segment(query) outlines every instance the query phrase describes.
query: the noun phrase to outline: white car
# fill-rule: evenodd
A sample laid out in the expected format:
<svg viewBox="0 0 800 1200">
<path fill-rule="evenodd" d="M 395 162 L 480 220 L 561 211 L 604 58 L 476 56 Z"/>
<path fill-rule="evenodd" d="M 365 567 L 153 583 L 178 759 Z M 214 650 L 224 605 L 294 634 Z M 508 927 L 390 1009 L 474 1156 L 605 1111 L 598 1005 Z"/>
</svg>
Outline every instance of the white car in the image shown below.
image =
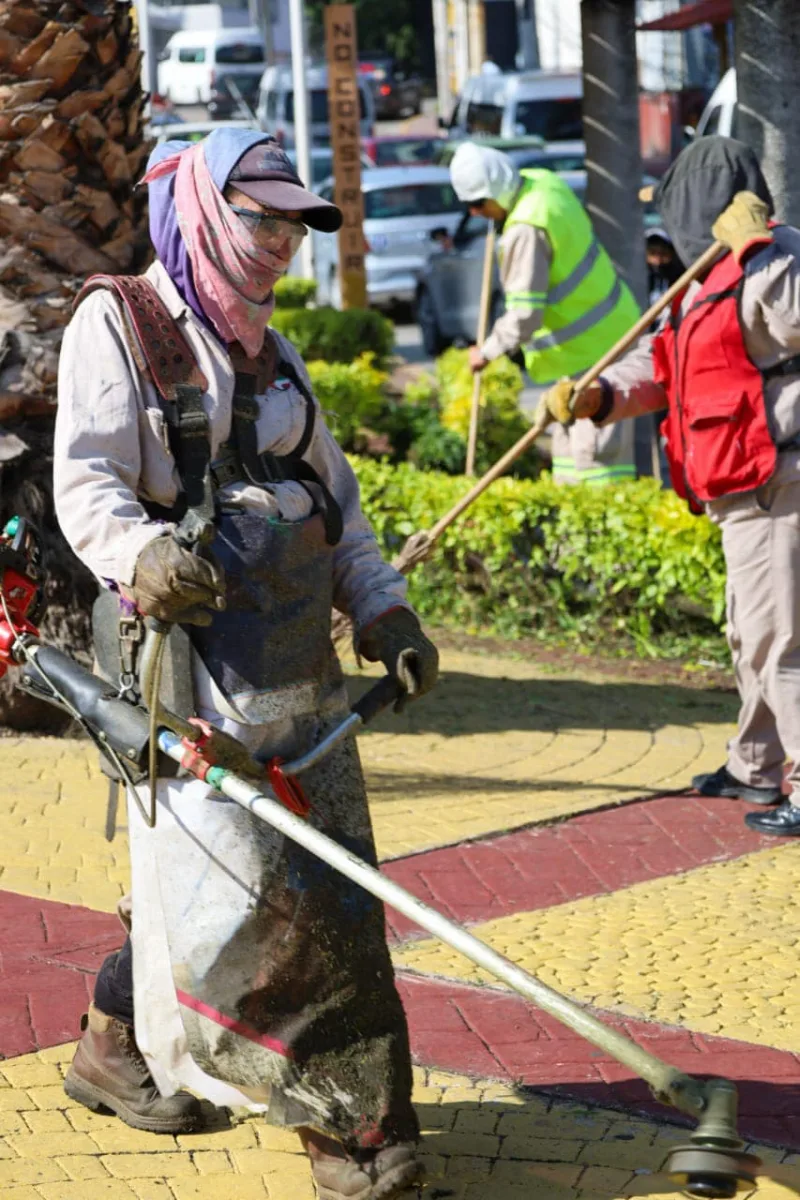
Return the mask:
<svg viewBox="0 0 800 1200">
<path fill-rule="evenodd" d="M 294 89 L 291 67 L 283 65 L 274 65 L 266 68 L 261 79 L 256 116 L 261 128 L 276 137 L 284 149 L 295 146 Z M 330 146 L 330 121 L 328 105 L 328 67 L 309 65 L 305 73 L 308 95 L 312 143 L 317 146 Z M 374 129 L 375 106 L 371 88 L 367 80 L 360 76 L 357 81 L 359 92 L 359 131 L 362 138 L 371 137 Z"/>
<path fill-rule="evenodd" d="M 209 104 L 215 94 L 215 85 L 226 75 L 246 86 L 248 76 L 254 81 L 254 89 L 264 70 L 266 55 L 263 36 L 257 28 L 181 30 L 171 37 L 158 64 L 158 90 L 163 97 L 175 105 Z"/>
<path fill-rule="evenodd" d="M 364 232 L 367 245 L 366 266 L 368 300 L 371 305 L 387 308 L 399 303 L 412 303 L 415 297 L 418 277 L 436 247 L 431 238 L 432 230 L 444 229 L 453 234 L 465 210 L 450 184 L 449 170 L 439 167 L 405 167 L 401 168 L 378 168 L 361 172 L 365 215 Z M 314 253 L 319 303 L 340 306 L 337 237 L 314 232 Z M 332 179 L 318 190 L 323 198 L 336 201 Z"/>
<path fill-rule="evenodd" d="M 482 136 L 500 137 L 511 139 L 529 135 L 541 137 L 547 144 L 573 142 L 583 138 L 582 109 L 583 84 L 581 74 L 537 70 L 524 72 L 482 73 L 467 79 L 449 124 L 450 137 L 478 139 Z"/>
<path fill-rule="evenodd" d="M 221 128 L 229 129 L 233 128 L 256 129 L 253 121 L 239 120 L 233 121 L 220 121 L 160 123 L 152 125 L 147 131 L 149 137 L 154 137 L 158 143 L 175 140 L 191 142 L 197 142 L 203 139 L 216 129 Z"/>
</svg>

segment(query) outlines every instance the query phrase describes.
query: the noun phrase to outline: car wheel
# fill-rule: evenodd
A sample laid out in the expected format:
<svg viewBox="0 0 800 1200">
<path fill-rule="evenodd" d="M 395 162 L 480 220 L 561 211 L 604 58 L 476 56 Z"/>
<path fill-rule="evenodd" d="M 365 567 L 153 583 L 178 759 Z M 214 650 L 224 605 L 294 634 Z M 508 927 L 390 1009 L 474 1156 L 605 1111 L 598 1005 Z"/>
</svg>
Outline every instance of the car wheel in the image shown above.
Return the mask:
<svg viewBox="0 0 800 1200">
<path fill-rule="evenodd" d="M 437 357 L 446 347 L 446 343 L 439 326 L 435 305 L 430 292 L 427 288 L 423 288 L 418 294 L 416 306 L 416 318 L 421 330 L 423 346 L 426 353 L 432 357 Z"/>
</svg>

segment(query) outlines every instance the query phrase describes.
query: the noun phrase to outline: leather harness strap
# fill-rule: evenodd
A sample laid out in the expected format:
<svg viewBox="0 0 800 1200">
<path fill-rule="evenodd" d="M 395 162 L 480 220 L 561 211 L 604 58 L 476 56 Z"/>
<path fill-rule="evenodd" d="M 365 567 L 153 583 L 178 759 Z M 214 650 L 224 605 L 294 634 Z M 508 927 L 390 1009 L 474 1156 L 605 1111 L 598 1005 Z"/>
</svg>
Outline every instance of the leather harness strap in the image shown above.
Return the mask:
<svg viewBox="0 0 800 1200">
<path fill-rule="evenodd" d="M 176 402 L 178 385 L 186 384 L 199 388 L 202 394 L 208 390 L 208 381 L 200 369 L 185 337 L 178 324 L 153 286 L 144 276 L 126 276 L 94 275 L 86 282 L 75 300 L 75 309 L 93 290 L 104 289 L 112 291 L 122 303 L 123 312 L 128 319 L 127 326 L 130 347 L 140 371 L 149 374 L 156 389 L 167 402 Z"/>
<path fill-rule="evenodd" d="M 344 531 L 340 507 L 315 469 L 303 459 L 313 437 L 316 414 L 314 398 L 292 364 L 280 359 L 278 344 L 268 329 L 260 356 L 250 360 L 238 344 L 229 349 L 235 374 L 230 438 L 210 462 L 210 424 L 202 402 L 209 386 L 183 333 L 151 282 L 143 276 L 92 276 L 76 298 L 75 307 L 91 292 L 101 288 L 112 291 L 121 303 L 130 347 L 139 371 L 149 375 L 160 396 L 168 428 L 170 446 L 183 490 L 171 511 L 149 504 L 152 515 L 184 523 L 187 512 L 198 531 L 214 519 L 214 491 L 242 478 L 263 488 L 289 479 L 302 483 L 322 512 L 328 544 L 337 545 Z M 259 451 L 256 425 L 260 410 L 256 397 L 267 391 L 280 373 L 289 379 L 306 401 L 306 419 L 300 442 L 285 456 Z M 306 485 L 310 484 L 319 490 L 321 502 Z"/>
</svg>

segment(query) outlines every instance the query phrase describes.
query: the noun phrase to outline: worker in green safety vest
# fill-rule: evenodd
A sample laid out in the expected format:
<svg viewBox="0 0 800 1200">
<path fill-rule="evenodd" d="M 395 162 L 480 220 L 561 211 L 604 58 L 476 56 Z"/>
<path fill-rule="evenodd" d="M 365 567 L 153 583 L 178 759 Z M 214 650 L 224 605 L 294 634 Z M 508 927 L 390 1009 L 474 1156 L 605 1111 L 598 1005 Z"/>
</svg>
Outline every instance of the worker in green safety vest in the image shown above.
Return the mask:
<svg viewBox="0 0 800 1200">
<path fill-rule="evenodd" d="M 631 292 L 617 275 L 609 257 L 595 237 L 589 217 L 569 186 L 554 172 L 544 169 L 518 170 L 508 156 L 495 149 L 468 142 L 458 147 L 451 164 L 451 180 L 458 196 L 474 214 L 494 221 L 502 227 L 499 256 L 506 311 L 497 321 L 483 345 L 470 347 L 471 370 L 480 371 L 496 357 L 523 352 L 527 373 L 535 384 L 545 387 L 564 377 L 577 377 L 596 362 L 633 324 L 640 313 Z M 635 476 L 633 427 L 621 433 L 581 420 L 566 430 L 559 426 L 553 433 L 553 474 L 556 481 L 601 484 Z"/>
</svg>

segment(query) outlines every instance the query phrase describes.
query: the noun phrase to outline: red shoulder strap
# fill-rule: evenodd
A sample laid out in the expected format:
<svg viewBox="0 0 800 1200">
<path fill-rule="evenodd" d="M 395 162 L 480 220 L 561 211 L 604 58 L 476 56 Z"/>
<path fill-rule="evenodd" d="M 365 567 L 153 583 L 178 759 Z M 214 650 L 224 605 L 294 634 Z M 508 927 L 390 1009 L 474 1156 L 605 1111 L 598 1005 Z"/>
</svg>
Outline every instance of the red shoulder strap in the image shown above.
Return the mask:
<svg viewBox="0 0 800 1200">
<path fill-rule="evenodd" d="M 149 372 L 152 382 L 163 399 L 173 403 L 176 399 L 176 387 L 187 384 L 198 387 L 205 393 L 208 389 L 208 381 L 198 365 L 184 334 L 150 281 L 143 276 L 115 276 L 99 274 L 89 278 L 75 300 L 74 309 L 92 292 L 101 288 L 112 291 L 121 303 L 134 337 L 128 337 L 132 352 L 140 370 Z"/>
</svg>

